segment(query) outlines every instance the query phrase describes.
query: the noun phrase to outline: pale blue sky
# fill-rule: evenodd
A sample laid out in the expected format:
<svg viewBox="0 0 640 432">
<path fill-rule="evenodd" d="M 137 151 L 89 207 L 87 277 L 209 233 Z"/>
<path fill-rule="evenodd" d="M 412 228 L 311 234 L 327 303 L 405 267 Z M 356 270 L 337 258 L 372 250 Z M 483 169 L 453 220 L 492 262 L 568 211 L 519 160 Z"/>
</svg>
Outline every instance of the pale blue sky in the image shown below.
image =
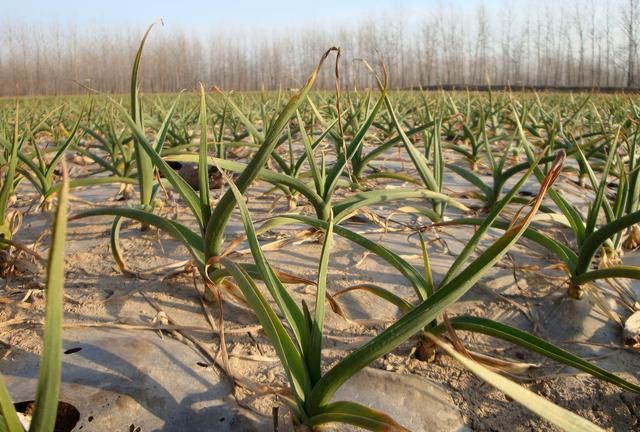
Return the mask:
<svg viewBox="0 0 640 432">
<path fill-rule="evenodd" d="M 207 30 L 214 26 L 264 27 L 290 25 L 309 22 L 318 23 L 337 23 L 344 24 L 363 17 L 400 12 L 404 15 L 411 16 L 417 13 L 425 13 L 441 4 L 447 7 L 452 3 L 462 8 L 474 8 L 481 0 L 457 0 L 453 2 L 437 0 L 320 0 L 313 1 L 291 0 L 228 0 L 224 1 L 208 0 L 104 0 L 100 1 L 82 0 L 2 0 L 4 18 L 14 22 L 41 25 L 49 25 L 55 23 L 63 26 L 70 24 L 83 28 L 94 26 L 107 27 L 111 25 L 145 25 L 159 18 L 163 18 L 167 27 L 200 27 Z M 489 6 L 506 0 L 483 0 L 484 4 Z"/>
</svg>

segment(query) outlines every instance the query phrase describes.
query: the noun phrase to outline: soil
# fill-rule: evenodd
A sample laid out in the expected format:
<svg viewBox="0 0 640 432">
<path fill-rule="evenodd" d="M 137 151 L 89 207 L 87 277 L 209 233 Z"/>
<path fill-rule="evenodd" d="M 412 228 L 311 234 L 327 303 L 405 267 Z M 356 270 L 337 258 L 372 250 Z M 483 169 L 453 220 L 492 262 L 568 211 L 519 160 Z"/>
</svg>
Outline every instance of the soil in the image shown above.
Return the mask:
<svg viewBox="0 0 640 432">
<path fill-rule="evenodd" d="M 100 217 L 70 222 L 66 246 L 65 325 L 69 328 L 99 327 L 127 329 L 135 339 L 137 332 L 154 331 L 154 325 L 168 316 L 188 334 L 216 354 L 220 350 L 217 325 L 221 309 L 224 314 L 226 343 L 232 372 L 257 384 L 275 388 L 286 386 L 286 379 L 273 350 L 251 310 L 226 292 L 223 307 L 212 301 L 203 306 L 214 320 L 209 323 L 201 302 L 203 285 L 188 272 L 174 272 L 189 256 L 181 245 L 156 229 L 140 232 L 137 222 L 124 223 L 121 245 L 127 265 L 138 276 L 124 275 L 115 266 L 109 250 L 110 217 Z M 621 327 L 599 311 L 587 295 L 582 301 L 567 298 L 564 274 L 547 252 L 529 242 L 522 241 L 484 279 L 447 312 L 451 315 L 463 313 L 491 318 L 534 333 L 637 383 L 640 360 L 639 352 L 624 346 Z M 509 344 L 475 334 L 458 333 L 468 349 L 519 363 L 535 363 L 528 371 L 511 376 L 525 386 L 610 431 L 640 430 L 640 397 Z M 555 430 L 552 426 L 468 372 L 448 356 L 438 353 L 431 362 L 420 361 L 413 356 L 415 343 L 410 341 L 370 366 L 396 373 L 426 377 L 442 385 L 460 411 L 465 424 L 474 431 L 500 431 Z M 0 281 L 0 368 L 4 372 L 18 353 L 40 354 L 44 301 L 45 271 L 26 255 L 20 255 L 12 272 Z M 338 298 L 349 319 L 328 312 L 323 357 L 327 368 L 400 316 L 396 308 L 373 296 L 355 292 Z M 332 255 L 329 285 L 331 293 L 361 283 L 376 283 L 410 300 L 416 300 L 410 286 L 392 267 L 337 235 Z M 344 225 L 398 252 L 418 268 L 422 269 L 419 240 L 403 224 L 428 224 L 427 220 L 394 213 L 388 230 L 370 220 L 372 213 L 384 221 L 396 204 L 370 207 L 360 218 L 346 221 Z M 265 252 L 276 269 L 314 281 L 321 246 L 315 238 L 293 238 L 301 226 L 290 226 L 271 231 L 262 236 L 263 246 L 278 239 L 291 238 L 291 242 Z M 441 279 L 472 233 L 472 229 L 444 227 L 424 231 L 436 281 Z M 52 217 L 29 208 L 36 196 L 25 187 L 16 205 L 24 212 L 24 224 L 15 239 L 28 246 L 36 242 L 39 253 L 45 257 L 48 234 L 41 238 Z M 275 202 L 268 184 L 256 183 L 247 197 L 254 222 L 289 210 L 284 197 Z M 93 206 L 135 204 L 116 200 L 117 186 L 74 190 L 71 213 Z M 280 405 L 271 392 L 263 397 L 243 388 L 236 389 L 237 403 L 269 418 L 275 405 Z M 606 284 L 597 285 L 602 297 L 623 319 L 631 313 L 618 305 L 615 291 Z M 184 206 L 165 196 L 163 212 L 193 225 Z M 297 300 L 313 304 L 313 287 L 295 284 L 288 285 Z M 589 198 L 567 179 L 562 179 L 559 188 L 583 205 Z M 445 182 L 453 192 L 471 191 L 471 187 L 452 174 Z M 247 263 L 252 259 L 243 242 L 230 257 Z M 235 213 L 227 235 L 229 240 L 242 232 L 239 216 Z M 547 224 L 545 230 L 563 238 L 570 234 Z M 313 210 L 299 203 L 296 211 L 311 214 Z M 536 184 L 530 180 L 524 189 L 536 191 Z M 470 205 L 479 205 L 472 199 L 461 200 Z M 218 200 L 221 190 L 213 190 L 213 197 Z M 164 332 L 163 337 L 176 337 L 175 333 Z M 152 303 L 165 311 L 161 315 Z"/>
</svg>

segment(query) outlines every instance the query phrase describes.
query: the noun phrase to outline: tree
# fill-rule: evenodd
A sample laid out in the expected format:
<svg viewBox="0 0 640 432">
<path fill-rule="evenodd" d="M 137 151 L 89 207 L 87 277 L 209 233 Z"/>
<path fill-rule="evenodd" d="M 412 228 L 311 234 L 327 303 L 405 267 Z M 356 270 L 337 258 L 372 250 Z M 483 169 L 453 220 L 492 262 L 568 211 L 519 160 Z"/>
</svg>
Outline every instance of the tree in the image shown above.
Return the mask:
<svg viewBox="0 0 640 432">
<path fill-rule="evenodd" d="M 640 0 L 627 0 L 626 7 L 622 12 L 623 24 L 623 30 L 627 38 L 627 87 L 635 87 L 636 83 L 635 70 L 636 66 L 638 39 L 637 21 L 640 17 L 639 8 Z"/>
</svg>

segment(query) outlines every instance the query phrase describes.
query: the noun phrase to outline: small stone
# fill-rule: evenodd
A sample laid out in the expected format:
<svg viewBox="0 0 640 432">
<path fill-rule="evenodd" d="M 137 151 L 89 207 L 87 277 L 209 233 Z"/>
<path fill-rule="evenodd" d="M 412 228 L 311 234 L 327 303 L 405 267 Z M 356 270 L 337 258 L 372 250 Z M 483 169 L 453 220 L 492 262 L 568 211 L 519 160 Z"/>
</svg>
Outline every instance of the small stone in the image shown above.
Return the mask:
<svg viewBox="0 0 640 432">
<path fill-rule="evenodd" d="M 625 346 L 626 345 L 633 348 L 640 348 L 640 311 L 633 314 L 629 317 L 625 323 L 623 334 Z"/>
</svg>

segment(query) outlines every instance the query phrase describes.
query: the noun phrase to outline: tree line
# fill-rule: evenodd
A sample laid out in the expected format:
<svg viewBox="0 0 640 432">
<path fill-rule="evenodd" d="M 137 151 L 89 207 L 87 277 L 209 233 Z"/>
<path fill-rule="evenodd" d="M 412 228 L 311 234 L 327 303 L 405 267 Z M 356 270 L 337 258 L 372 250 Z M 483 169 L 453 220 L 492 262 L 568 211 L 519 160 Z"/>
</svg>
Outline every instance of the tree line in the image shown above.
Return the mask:
<svg viewBox="0 0 640 432">
<path fill-rule="evenodd" d="M 453 85 L 461 87 L 477 85 L 558 87 L 567 86 L 584 88 L 617 87 L 635 88 L 640 85 L 638 55 L 640 0 L 576 0 L 559 5 L 553 2 L 532 0 L 517 10 L 514 5 L 497 10 L 480 4 L 476 8 L 462 10 L 441 6 L 420 16 L 404 16 L 400 13 L 366 18 L 349 25 L 293 27 L 276 31 L 237 29 L 212 31 L 206 34 L 157 27 L 151 34 L 143 56 L 141 84 L 144 91 L 165 92 L 196 88 L 199 82 L 225 89 L 252 90 L 300 87 L 323 53 L 330 46 L 342 47 L 340 80 L 346 88 L 375 86 L 374 78 L 358 58 L 366 59 L 373 65 L 384 62 L 392 89 Z M 45 28 L 6 20 L 0 28 L 0 96 L 82 93 L 85 86 L 104 92 L 115 93 L 126 92 L 129 84 L 131 64 L 144 29 L 120 28 L 81 29 L 56 25 Z M 324 68 L 318 82 L 320 88 L 331 88 L 335 85 L 334 68 Z"/>
</svg>

